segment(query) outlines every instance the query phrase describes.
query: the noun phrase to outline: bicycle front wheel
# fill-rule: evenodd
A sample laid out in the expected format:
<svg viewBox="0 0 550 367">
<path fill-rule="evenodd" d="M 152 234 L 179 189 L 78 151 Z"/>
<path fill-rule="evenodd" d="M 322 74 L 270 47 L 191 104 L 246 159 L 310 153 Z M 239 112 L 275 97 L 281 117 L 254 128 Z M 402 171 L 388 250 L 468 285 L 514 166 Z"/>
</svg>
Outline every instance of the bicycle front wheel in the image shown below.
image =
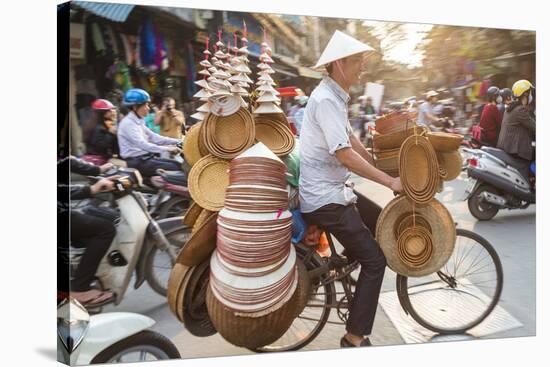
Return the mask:
<svg viewBox="0 0 550 367">
<path fill-rule="evenodd" d="M 417 323 L 430 330 L 442 334 L 456 334 L 463 333 L 479 324 L 486 319 L 496 306 L 500 298 L 503 284 L 503 272 L 501 263 L 497 253 L 487 240 L 473 232 L 462 229 L 457 229 L 457 236 L 454 250 L 449 260 L 439 272 L 422 277 L 414 278 L 398 275 L 396 279 L 396 284 L 400 301 L 403 307 Z"/>
</svg>

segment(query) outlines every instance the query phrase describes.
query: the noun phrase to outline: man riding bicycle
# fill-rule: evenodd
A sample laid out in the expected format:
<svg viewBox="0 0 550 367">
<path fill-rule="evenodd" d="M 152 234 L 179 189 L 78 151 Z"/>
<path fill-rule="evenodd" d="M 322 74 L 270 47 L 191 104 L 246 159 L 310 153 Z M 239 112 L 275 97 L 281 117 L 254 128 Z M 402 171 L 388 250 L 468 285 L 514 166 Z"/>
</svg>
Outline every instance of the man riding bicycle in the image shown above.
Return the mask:
<svg viewBox="0 0 550 367">
<path fill-rule="evenodd" d="M 350 99 L 349 92 L 351 86 L 358 82 L 363 63 L 363 56 L 373 48 L 341 32 L 336 31 L 318 61 L 316 68 L 325 67 L 328 73 L 311 95 L 306 108 L 301 135 L 299 188 L 301 210 L 307 223 L 316 225 L 333 234 L 346 250 L 346 255 L 355 259 L 362 265 L 346 327 L 347 332 L 341 340 L 341 347 L 349 347 L 370 345 L 369 335 L 371 334 L 386 263 L 384 255 L 372 234 L 380 208 L 366 198 L 355 193 L 346 183 L 353 172 L 360 176 L 381 184 L 396 192 L 402 191 L 400 178 L 394 178 L 375 168 L 372 156 L 353 133 L 348 117 L 347 106 Z"/>
</svg>

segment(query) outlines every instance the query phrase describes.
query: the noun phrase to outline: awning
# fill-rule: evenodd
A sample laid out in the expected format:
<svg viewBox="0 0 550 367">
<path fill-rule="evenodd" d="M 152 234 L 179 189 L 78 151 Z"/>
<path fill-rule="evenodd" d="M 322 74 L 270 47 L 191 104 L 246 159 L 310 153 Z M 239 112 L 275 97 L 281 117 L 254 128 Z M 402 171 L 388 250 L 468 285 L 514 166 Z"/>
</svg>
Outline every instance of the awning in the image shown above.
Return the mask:
<svg viewBox="0 0 550 367">
<path fill-rule="evenodd" d="M 300 75 L 301 76 L 309 78 L 318 79 L 322 79 L 323 77 L 322 73 L 321 73 L 309 68 L 301 66 L 298 66 L 298 71 Z"/>
<path fill-rule="evenodd" d="M 72 4 L 74 4 L 81 8 L 107 19 L 118 22 L 124 22 L 128 17 L 130 13 L 136 5 L 121 4 L 109 3 L 97 3 L 81 1 L 73 1 Z"/>
</svg>

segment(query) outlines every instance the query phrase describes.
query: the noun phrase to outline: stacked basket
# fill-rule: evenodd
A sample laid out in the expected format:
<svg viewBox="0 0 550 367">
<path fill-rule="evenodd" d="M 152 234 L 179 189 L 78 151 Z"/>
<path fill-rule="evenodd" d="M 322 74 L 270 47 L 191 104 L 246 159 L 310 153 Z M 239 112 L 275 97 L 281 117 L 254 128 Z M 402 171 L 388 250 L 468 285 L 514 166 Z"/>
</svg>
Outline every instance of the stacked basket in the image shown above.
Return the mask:
<svg viewBox="0 0 550 367">
<path fill-rule="evenodd" d="M 376 237 L 386 257 L 389 267 L 397 273 L 407 276 L 423 276 L 438 271 L 448 260 L 452 253 L 456 236 L 456 229 L 451 216 L 447 209 L 438 201 L 434 197 L 438 188 L 442 171 L 439 167 L 436 153 L 424 130 L 414 126 L 411 135 L 406 138 L 399 148 L 398 159 L 399 174 L 403 187 L 404 195 L 394 199 L 384 208 L 378 220 L 376 231 Z M 402 129 L 402 136 L 410 134 L 408 130 Z M 392 129 L 397 126 L 394 119 L 392 123 Z M 399 134 L 394 130 L 390 132 L 387 134 Z"/>
</svg>

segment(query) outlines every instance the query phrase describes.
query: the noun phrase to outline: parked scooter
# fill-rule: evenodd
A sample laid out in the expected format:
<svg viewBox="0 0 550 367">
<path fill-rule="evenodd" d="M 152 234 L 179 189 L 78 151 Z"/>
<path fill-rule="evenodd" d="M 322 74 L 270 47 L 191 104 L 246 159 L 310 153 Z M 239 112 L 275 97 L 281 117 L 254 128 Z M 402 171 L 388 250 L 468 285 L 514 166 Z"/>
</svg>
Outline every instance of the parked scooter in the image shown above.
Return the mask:
<svg viewBox="0 0 550 367">
<path fill-rule="evenodd" d="M 111 290 L 115 295 L 114 304 L 118 305 L 122 300 L 131 280 L 133 273 L 136 273 L 134 288 L 141 286 L 146 280 L 153 290 L 163 296 L 167 295 L 167 283 L 171 269 L 182 246 L 187 242 L 191 235 L 191 229 L 182 223 L 182 217 L 175 217 L 156 221 L 149 213 L 146 201 L 141 193 L 135 190 L 141 185 L 142 180 L 138 170 L 128 168 L 117 170 L 117 175 L 123 175 L 116 182 L 116 191 L 113 193 L 120 216 L 115 222 L 116 226 L 116 235 L 110 247 L 101 262 L 96 272 L 97 288 Z M 70 249 L 58 249 L 74 273 L 85 250 L 71 247 Z"/>
<path fill-rule="evenodd" d="M 500 209 L 524 209 L 536 202 L 536 196 L 534 188 L 534 178 L 526 178 L 519 172 L 515 159 L 500 149 L 489 147 L 484 147 L 478 150 L 464 149 L 471 156 L 468 160 L 467 172 L 469 177 L 465 200 L 468 200 L 468 207 L 472 215 L 480 220 L 490 220 L 497 214 Z"/>
<path fill-rule="evenodd" d="M 86 365 L 100 363 L 121 363 L 176 359 L 182 358 L 174 344 L 166 337 L 149 329 L 155 324 L 154 320 L 146 316 L 132 313 L 120 312 L 103 314 L 90 316 L 86 309 L 76 300 L 68 298 L 58 305 L 57 316 L 57 358 L 59 362 L 72 366 L 77 365 Z"/>
</svg>

